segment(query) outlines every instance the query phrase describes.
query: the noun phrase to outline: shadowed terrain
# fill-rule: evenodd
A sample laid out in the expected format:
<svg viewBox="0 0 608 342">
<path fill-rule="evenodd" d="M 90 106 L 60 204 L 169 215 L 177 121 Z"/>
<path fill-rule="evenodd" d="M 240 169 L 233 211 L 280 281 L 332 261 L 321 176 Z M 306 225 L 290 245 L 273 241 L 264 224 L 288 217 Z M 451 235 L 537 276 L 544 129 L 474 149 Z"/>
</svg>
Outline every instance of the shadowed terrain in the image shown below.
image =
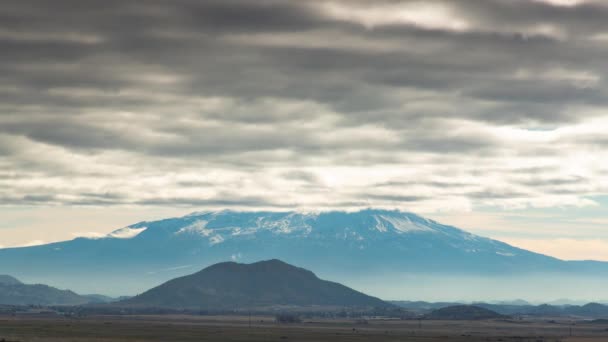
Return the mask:
<svg viewBox="0 0 608 342">
<path fill-rule="evenodd" d="M 25 284 L 12 276 L 4 275 L 0 275 L 0 304 L 7 305 L 76 305 L 88 303 L 91 299 L 79 295 L 69 290 L 62 290 L 42 284 Z"/>
<path fill-rule="evenodd" d="M 269 260 L 246 265 L 233 262 L 218 263 L 194 274 L 172 280 L 133 298 L 117 303 L 116 306 L 141 306 L 186 309 L 237 309 L 282 306 L 327 306 L 350 307 L 392 307 L 393 305 L 374 297 L 369 296 L 340 284 L 320 279 L 310 271 L 290 265 L 279 260 Z"/>
<path fill-rule="evenodd" d="M 526 321 L 522 322 L 501 320 L 467 321 L 420 321 L 414 320 L 398 321 L 373 320 L 367 321 L 344 319 L 309 319 L 297 324 L 277 324 L 271 316 L 255 316 L 251 318 L 244 316 L 166 316 L 141 316 L 121 317 L 113 316 L 91 317 L 78 319 L 48 318 L 0 317 L 0 338 L 4 338 L 8 341 L 37 342 L 51 342 L 66 341 L 91 342 L 196 341 L 296 341 L 303 342 L 336 341 L 344 342 L 357 341 L 382 342 L 386 341 L 431 342 L 449 341 L 456 342 L 599 342 L 608 340 L 607 324 L 592 324 L 578 323 L 573 325 L 571 321 L 556 321 L 552 323 L 541 321 Z"/>
</svg>

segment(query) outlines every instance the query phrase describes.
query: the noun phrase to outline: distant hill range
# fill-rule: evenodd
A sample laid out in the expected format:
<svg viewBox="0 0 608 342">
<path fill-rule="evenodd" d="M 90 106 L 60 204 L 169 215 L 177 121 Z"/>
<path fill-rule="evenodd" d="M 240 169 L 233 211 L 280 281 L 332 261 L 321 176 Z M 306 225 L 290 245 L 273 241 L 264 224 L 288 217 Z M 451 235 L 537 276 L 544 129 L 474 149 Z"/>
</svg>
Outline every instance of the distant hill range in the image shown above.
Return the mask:
<svg viewBox="0 0 608 342">
<path fill-rule="evenodd" d="M 0 275 L 0 304 L 5 305 L 77 305 L 87 303 L 91 301 L 86 297 L 81 296 L 69 290 L 62 290 L 45 285 L 40 284 L 28 285 L 11 276 L 5 275 Z"/>
<path fill-rule="evenodd" d="M 114 298 L 97 294 L 81 295 L 69 290 L 62 290 L 43 284 L 25 284 L 13 276 L 7 275 L 0 275 L 0 305 L 13 305 L 20 306 L 31 305 L 54 306 L 66 306 L 96 303 L 110 303 L 122 299 L 129 297 L 119 298 Z"/>
<path fill-rule="evenodd" d="M 269 260 L 248 264 L 229 262 L 219 263 L 208 267 L 199 272 L 172 280 L 132 298 L 116 303 L 116 305 L 134 307 L 150 307 L 184 309 L 219 310 L 234 309 L 263 309 L 296 306 L 382 308 L 395 307 L 390 304 L 337 283 L 320 279 L 313 273 L 305 269 L 293 266 L 279 260 Z"/>
<path fill-rule="evenodd" d="M 526 304 L 522 305 L 502 304 L 474 303 L 473 306 L 486 309 L 507 316 L 527 316 L 548 317 L 552 316 L 557 317 L 602 318 L 608 319 L 608 305 L 597 303 L 590 303 L 583 305 L 551 305 L 547 304 L 537 305 Z M 391 303 L 416 314 L 426 316 L 449 307 L 461 307 L 465 305 L 458 303 L 439 302 L 437 303 L 418 301 L 391 301 Z M 523 301 L 515 301 L 520 302 L 526 303 Z"/>
<path fill-rule="evenodd" d="M 545 304 L 536 306 L 529 305 L 525 306 L 507 305 L 483 304 L 475 304 L 486 308 L 503 314 L 510 315 L 549 316 L 565 316 L 591 318 L 608 318 L 608 306 L 600 303 L 590 303 L 583 305 L 566 305 L 558 306 Z"/>
<path fill-rule="evenodd" d="M 505 318 L 507 317 L 494 311 L 477 306 L 467 305 L 458 305 L 456 306 L 450 306 L 432 311 L 432 312 L 424 316 L 425 319 L 436 320 L 479 320 L 494 319 Z"/>
</svg>

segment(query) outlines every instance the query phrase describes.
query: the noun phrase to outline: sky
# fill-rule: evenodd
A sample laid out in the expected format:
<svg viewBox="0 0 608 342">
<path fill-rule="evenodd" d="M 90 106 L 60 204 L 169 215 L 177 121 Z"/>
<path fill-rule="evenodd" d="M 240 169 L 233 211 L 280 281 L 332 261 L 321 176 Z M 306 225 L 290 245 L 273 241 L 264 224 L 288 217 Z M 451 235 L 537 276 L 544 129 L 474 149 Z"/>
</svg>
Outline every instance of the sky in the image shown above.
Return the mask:
<svg viewBox="0 0 608 342">
<path fill-rule="evenodd" d="M 285 210 L 351 210 L 370 207 L 399 209 L 416 213 L 525 248 L 566 259 L 608 259 L 608 88 L 605 82 L 608 71 L 608 4 L 603 1 L 547 0 L 437 0 L 415 1 L 313 0 L 309 1 L 183 0 L 162 1 L 8 0 L 0 7 L 0 245 L 6 247 L 38 244 L 84 236 L 97 236 L 135 222 L 182 215 L 200 209 Z"/>
</svg>

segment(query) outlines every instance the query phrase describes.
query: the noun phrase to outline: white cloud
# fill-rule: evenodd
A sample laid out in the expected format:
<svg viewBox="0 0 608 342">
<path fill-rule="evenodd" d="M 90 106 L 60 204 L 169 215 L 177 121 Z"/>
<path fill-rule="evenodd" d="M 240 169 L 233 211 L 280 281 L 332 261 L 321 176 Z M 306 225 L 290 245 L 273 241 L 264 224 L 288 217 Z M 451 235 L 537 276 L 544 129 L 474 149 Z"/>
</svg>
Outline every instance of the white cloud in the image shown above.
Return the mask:
<svg viewBox="0 0 608 342">
<path fill-rule="evenodd" d="M 323 9 L 330 15 L 338 19 L 352 21 L 362 23 L 370 29 L 378 25 L 397 24 L 409 24 L 431 29 L 436 29 L 463 30 L 468 28 L 469 24 L 463 19 L 458 17 L 446 6 L 440 3 L 435 3 L 423 1 L 415 1 L 386 3 L 382 5 L 353 6 L 353 4 L 349 4 L 337 1 L 332 1 L 324 3 Z"/>
<path fill-rule="evenodd" d="M 46 243 L 48 243 L 42 240 L 32 240 L 25 243 L 14 247 L 28 247 L 42 245 Z"/>
<path fill-rule="evenodd" d="M 105 236 L 107 236 L 108 235 L 103 233 L 97 232 L 76 232 L 72 234 L 73 237 L 78 238 L 80 237 L 85 238 L 95 239 L 102 238 Z"/>
<path fill-rule="evenodd" d="M 559 6 L 574 6 L 585 3 L 591 2 L 592 1 L 578 0 L 532 0 L 534 1 L 543 2 L 541 3 L 546 3 Z"/>
</svg>

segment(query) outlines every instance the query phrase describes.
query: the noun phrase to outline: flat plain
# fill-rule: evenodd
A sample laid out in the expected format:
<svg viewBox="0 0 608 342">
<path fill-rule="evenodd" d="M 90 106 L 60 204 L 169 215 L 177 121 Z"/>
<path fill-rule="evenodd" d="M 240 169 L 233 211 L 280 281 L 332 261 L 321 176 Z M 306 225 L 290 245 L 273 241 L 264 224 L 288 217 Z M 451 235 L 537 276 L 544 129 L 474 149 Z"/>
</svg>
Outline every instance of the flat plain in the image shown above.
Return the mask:
<svg viewBox="0 0 608 342">
<path fill-rule="evenodd" d="M 577 323 L 567 320 L 509 320 L 475 321 L 362 320 L 337 319 L 309 319 L 296 324 L 277 324 L 271 316 L 252 316 L 250 321 L 249 316 L 164 316 L 94 316 L 82 318 L 10 316 L 0 317 L 0 341 L 40 342 L 63 341 L 103 342 L 125 341 L 291 341 L 309 342 L 316 341 L 410 341 L 414 342 L 451 341 L 490 341 L 547 342 L 551 341 L 574 342 L 591 342 L 608 341 L 608 324 Z"/>
</svg>

